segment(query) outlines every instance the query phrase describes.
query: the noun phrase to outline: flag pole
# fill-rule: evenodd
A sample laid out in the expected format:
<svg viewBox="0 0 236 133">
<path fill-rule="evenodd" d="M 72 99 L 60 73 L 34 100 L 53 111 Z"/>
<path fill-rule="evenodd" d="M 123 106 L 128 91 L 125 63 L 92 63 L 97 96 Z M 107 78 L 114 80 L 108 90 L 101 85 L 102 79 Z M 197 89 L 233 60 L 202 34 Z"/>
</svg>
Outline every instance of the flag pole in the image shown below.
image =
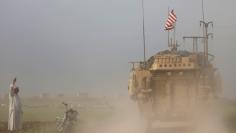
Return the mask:
<svg viewBox="0 0 236 133">
<path fill-rule="evenodd" d="M 170 33 L 168 29 L 168 47 L 170 47 L 170 43 L 169 38 L 170 34 L 169 36 Z M 167 17 L 169 14 L 169 6 L 168 8 L 168 12 Z"/>
<path fill-rule="evenodd" d="M 176 24 L 174 24 L 174 42 L 173 47 L 175 51 L 176 48 Z"/>
<path fill-rule="evenodd" d="M 165 27 L 167 31 L 168 29 L 168 39 L 169 47 L 173 50 L 176 44 L 174 43 L 176 43 L 175 38 L 175 28 L 176 16 L 173 10 L 170 12 L 169 11 L 167 22 L 166 20 L 166 24 Z M 171 31 L 172 33 L 172 37 L 174 37 L 173 43 L 171 42 L 173 41 L 169 42 L 169 31 L 171 30 L 173 30 L 174 29 L 173 33 L 172 31 Z"/>
<path fill-rule="evenodd" d="M 170 34 L 169 36 L 170 33 L 168 29 L 168 47 L 170 47 L 170 43 L 169 38 Z"/>
<path fill-rule="evenodd" d="M 173 26 L 174 26 L 174 42 L 173 46 L 174 50 L 177 50 L 177 46 L 176 33 L 176 21 Z"/>
</svg>

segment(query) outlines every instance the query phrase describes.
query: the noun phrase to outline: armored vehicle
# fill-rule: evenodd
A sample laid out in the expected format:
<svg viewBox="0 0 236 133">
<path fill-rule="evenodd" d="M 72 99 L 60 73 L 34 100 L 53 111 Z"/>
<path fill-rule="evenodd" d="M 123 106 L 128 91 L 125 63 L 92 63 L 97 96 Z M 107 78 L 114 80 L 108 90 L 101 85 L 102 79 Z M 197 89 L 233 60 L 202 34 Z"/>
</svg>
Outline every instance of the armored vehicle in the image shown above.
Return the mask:
<svg viewBox="0 0 236 133">
<path fill-rule="evenodd" d="M 167 45 L 169 45 L 170 49 L 163 51 L 158 52 L 154 55 L 150 57 L 147 61 L 137 62 L 130 62 L 134 65 L 131 70 L 129 79 L 128 84 L 128 91 L 130 95 L 131 99 L 137 102 L 141 114 L 147 121 L 148 126 L 152 125 L 153 121 L 184 121 L 192 119 L 193 114 L 200 105 L 208 105 L 212 100 L 217 99 L 221 91 L 221 80 L 220 75 L 218 71 L 213 64 L 214 56 L 208 53 L 208 38 L 211 34 L 207 33 L 208 24 L 212 22 L 205 22 L 201 21 L 204 27 L 204 35 L 201 37 L 192 36 L 190 37 L 184 37 L 184 39 L 190 38 L 194 40 L 193 46 L 193 50 L 178 50 L 178 46 L 176 42 L 171 42 Z M 196 41 L 198 39 L 202 39 L 204 42 L 203 46 L 204 46 L 203 50 L 199 50 Z"/>
</svg>

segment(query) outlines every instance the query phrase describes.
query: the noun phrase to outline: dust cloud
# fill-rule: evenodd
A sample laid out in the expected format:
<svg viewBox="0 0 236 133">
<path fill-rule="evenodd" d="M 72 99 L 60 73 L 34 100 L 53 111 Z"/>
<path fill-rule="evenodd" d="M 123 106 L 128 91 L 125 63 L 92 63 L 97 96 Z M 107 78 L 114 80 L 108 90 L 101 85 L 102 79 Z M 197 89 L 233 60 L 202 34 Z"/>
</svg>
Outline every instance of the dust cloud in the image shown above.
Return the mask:
<svg viewBox="0 0 236 133">
<path fill-rule="evenodd" d="M 89 123 L 91 125 L 82 133 L 145 133 L 145 125 L 141 118 L 136 105 L 134 102 L 127 100 L 122 100 L 120 101 L 116 101 L 115 104 L 115 112 L 112 117 L 108 120 L 104 122 L 98 122 L 93 124 Z"/>
<path fill-rule="evenodd" d="M 91 125 L 84 131 L 81 133 L 146 133 L 145 122 L 140 116 L 136 103 L 130 100 L 124 100 L 120 101 L 116 101 L 115 106 L 115 112 L 113 116 L 108 120 L 104 122 L 99 123 L 93 123 L 95 124 L 89 123 Z M 215 106 L 204 108 L 194 110 L 196 111 L 195 116 L 195 121 L 191 121 L 194 126 L 190 132 L 189 129 L 187 133 L 193 132 L 191 133 L 228 133 L 228 132 L 225 127 L 225 123 L 223 121 L 223 115 L 222 111 L 224 110 L 222 106 L 217 105 L 213 105 Z M 172 131 L 171 133 L 178 133 L 181 131 L 176 130 Z M 161 130 L 162 133 L 168 133 L 170 132 L 165 132 L 165 130 Z M 155 129 L 150 131 L 154 133 Z M 184 133 L 184 130 L 183 132 L 180 133 Z M 216 104 L 218 103 L 213 103 Z"/>
</svg>

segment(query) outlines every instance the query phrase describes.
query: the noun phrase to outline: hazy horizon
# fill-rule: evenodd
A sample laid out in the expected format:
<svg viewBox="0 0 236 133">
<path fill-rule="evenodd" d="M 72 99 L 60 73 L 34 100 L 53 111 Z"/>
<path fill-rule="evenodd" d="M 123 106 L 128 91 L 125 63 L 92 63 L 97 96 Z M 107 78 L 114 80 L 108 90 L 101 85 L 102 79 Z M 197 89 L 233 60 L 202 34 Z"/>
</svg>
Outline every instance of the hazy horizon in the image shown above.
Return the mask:
<svg viewBox="0 0 236 133">
<path fill-rule="evenodd" d="M 56 94 L 65 92 L 72 94 L 79 91 L 97 93 L 103 95 L 118 93 L 126 93 L 128 76 L 131 65 L 127 62 L 132 61 L 142 60 L 143 55 L 142 36 L 142 21 L 141 0 L 66 0 L 46 0 L 34 1 L 30 0 L 12 1 L 2 0 L 0 4 L 0 94 L 8 92 L 10 81 L 16 76 L 21 90 L 21 95 L 35 95 L 48 92 Z M 178 41 L 181 45 L 181 49 L 186 48 L 188 44 L 192 44 L 192 41 L 187 41 L 183 43 L 182 36 L 189 35 L 201 35 L 202 31 L 200 27 L 199 21 L 202 17 L 201 8 L 201 0 L 196 1 L 182 0 L 144 0 L 147 50 L 147 57 L 151 56 L 159 51 L 167 48 L 167 34 L 164 30 L 164 24 L 166 20 L 168 7 L 175 10 L 177 17 L 177 37 Z M 235 98 L 236 90 L 236 75 L 235 71 L 236 65 L 234 61 L 235 54 L 236 30 L 234 23 L 236 20 L 233 13 L 236 10 L 234 6 L 236 2 L 232 0 L 221 1 L 219 0 L 205 0 L 205 10 L 206 20 L 214 21 L 214 28 L 209 30 L 215 34 L 213 40 L 209 40 L 209 51 L 216 56 L 214 64 L 220 70 L 225 88 L 224 92 L 224 96 Z"/>
</svg>

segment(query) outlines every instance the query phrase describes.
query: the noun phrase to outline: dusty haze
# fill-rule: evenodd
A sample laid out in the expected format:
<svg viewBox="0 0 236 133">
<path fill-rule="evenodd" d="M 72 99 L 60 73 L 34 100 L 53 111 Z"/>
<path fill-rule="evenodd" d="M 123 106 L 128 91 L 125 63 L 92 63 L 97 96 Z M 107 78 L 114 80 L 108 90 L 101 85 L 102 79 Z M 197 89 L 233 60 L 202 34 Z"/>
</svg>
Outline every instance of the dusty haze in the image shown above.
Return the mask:
<svg viewBox="0 0 236 133">
<path fill-rule="evenodd" d="M 128 73 L 130 68 L 129 61 L 142 59 L 142 41 L 141 0 L 49 0 L 42 0 L 38 1 L 26 0 L 15 1 L 3 0 L 0 3 L 0 94 L 6 93 L 11 79 L 15 76 L 19 77 L 18 84 L 21 89 L 21 95 L 35 95 L 42 92 L 59 93 L 72 93 L 80 91 L 86 91 L 96 93 L 100 95 L 119 93 L 126 93 Z M 187 35 L 198 35 L 202 33 L 199 23 L 201 16 L 201 0 L 144 0 L 147 42 L 147 53 L 148 57 L 167 47 L 167 35 L 164 29 L 164 24 L 167 17 L 167 12 L 168 6 L 175 9 L 178 18 L 177 29 L 178 42 L 182 44 L 182 48 L 186 48 L 189 42 L 183 43 L 182 36 Z M 214 40 L 210 40 L 210 52 L 216 56 L 215 64 L 221 72 L 225 88 L 224 95 L 235 99 L 236 74 L 235 71 L 236 66 L 235 59 L 235 54 L 236 30 L 235 26 L 236 20 L 234 16 L 236 2 L 233 0 L 205 0 L 206 14 L 206 19 L 214 21 Z"/>
</svg>

